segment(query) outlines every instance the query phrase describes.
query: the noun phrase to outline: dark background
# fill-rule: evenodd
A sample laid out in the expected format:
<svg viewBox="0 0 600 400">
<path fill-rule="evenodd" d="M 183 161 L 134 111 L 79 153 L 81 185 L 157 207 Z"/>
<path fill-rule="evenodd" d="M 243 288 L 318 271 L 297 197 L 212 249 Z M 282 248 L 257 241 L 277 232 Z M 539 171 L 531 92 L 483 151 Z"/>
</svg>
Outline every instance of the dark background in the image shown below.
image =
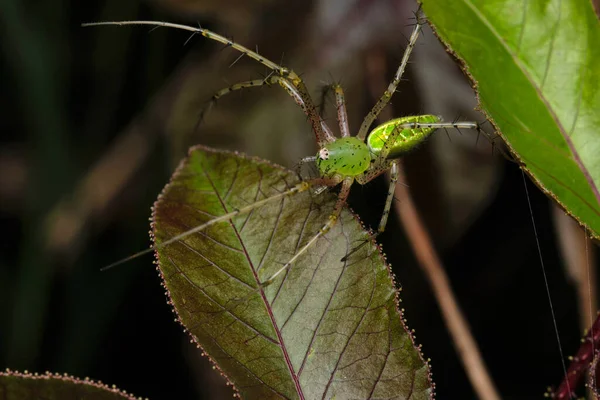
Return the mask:
<svg viewBox="0 0 600 400">
<path fill-rule="evenodd" d="M 277 87 L 250 90 L 223 98 L 198 125 L 198 112 L 216 90 L 242 80 L 259 78 L 269 71 L 246 58 L 229 67 L 239 54 L 198 36 L 189 40 L 186 32 L 144 27 L 79 27 L 85 21 L 144 19 L 196 23 L 232 38 L 300 72 L 318 100 L 319 86 L 340 80 L 346 91 L 351 127 L 355 130 L 400 62 L 415 4 L 407 1 L 309 1 L 243 0 L 88 1 L 33 1 L 3 0 L 0 4 L 0 30 L 2 42 L 0 117 L 0 367 L 41 372 L 48 370 L 101 380 L 138 395 L 154 399 L 189 398 L 230 398 L 232 391 L 183 334 L 168 305 L 150 255 L 101 274 L 99 268 L 148 246 L 150 207 L 189 145 L 198 143 L 246 152 L 292 167 L 301 157 L 315 153 L 314 137 L 299 108 Z M 559 384 L 563 371 L 521 174 L 517 166 L 498 155 L 484 139 L 476 145 L 474 131 L 439 133 L 405 160 L 408 184 L 431 234 L 492 375 L 504 399 L 541 398 L 547 386 Z M 394 213 L 380 239 L 403 290 L 402 296 L 407 318 L 432 365 L 438 399 L 475 398 L 423 274 Z M 429 31 L 420 39 L 405 80 L 393 101 L 393 116 L 432 112 L 448 119 L 483 120 L 483 116 L 472 111 L 475 97 L 462 75 Z M 584 232 L 558 226 L 553 204 L 528 180 L 528 187 L 564 355 L 573 355 L 579 345 L 580 331 L 576 292 L 566 271 L 557 238 L 563 234 L 580 243 Z M 386 181 L 382 178 L 352 191 L 351 205 L 369 226 L 376 227 L 383 207 Z M 332 99 L 326 101 L 326 115 L 335 127 Z"/>
</svg>

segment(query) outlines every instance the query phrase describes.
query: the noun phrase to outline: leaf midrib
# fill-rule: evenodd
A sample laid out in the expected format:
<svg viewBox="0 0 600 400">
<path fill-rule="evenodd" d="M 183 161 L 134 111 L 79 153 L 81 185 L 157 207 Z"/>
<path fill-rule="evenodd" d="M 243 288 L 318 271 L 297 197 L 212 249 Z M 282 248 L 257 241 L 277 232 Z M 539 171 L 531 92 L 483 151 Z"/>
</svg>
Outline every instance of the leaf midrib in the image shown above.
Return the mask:
<svg viewBox="0 0 600 400">
<path fill-rule="evenodd" d="M 296 388 L 296 392 L 301 400 L 305 399 L 298 377 L 294 370 L 290 357 L 284 344 L 282 333 L 279 328 L 265 294 L 256 270 L 238 230 L 230 219 L 229 222 L 242 248 L 253 275 L 257 284 L 260 295 L 269 316 L 272 325 L 278 339 L 278 344 L 283 354 L 284 359 Z M 207 179 L 214 191 L 225 213 L 229 212 L 221 196 L 203 164 L 201 163 L 202 170 Z M 262 182 L 262 176 L 259 182 Z"/>
</svg>

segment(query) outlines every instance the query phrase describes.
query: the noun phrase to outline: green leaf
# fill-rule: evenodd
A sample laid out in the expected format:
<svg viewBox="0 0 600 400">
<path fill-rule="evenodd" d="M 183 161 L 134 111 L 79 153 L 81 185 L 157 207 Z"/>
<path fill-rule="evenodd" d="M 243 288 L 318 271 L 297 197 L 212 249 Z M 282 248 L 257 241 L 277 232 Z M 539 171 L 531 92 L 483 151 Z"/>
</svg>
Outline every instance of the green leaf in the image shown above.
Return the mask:
<svg viewBox="0 0 600 400">
<path fill-rule="evenodd" d="M 589 229 L 593 236 L 600 239 L 600 80 L 598 76 L 600 65 L 600 24 L 595 14 L 590 0 L 456 0 L 444 1 L 422 0 L 425 13 L 439 36 L 457 57 L 464 61 L 466 71 L 477 85 L 482 109 L 499 129 L 511 150 L 526 166 L 526 170 L 540 188 Z"/>
<path fill-rule="evenodd" d="M 82 380 L 70 376 L 48 373 L 40 375 L 36 374 L 15 372 L 8 370 L 5 372 L 0 372 L 0 398 L 6 400 L 37 400 L 41 399 L 52 400 L 86 399 L 95 400 L 113 400 L 126 399 L 135 400 L 136 397 L 119 390 L 114 387 L 109 387 L 103 384 L 86 379 Z"/>
<path fill-rule="evenodd" d="M 260 285 L 294 255 L 326 222 L 335 202 L 335 195 L 329 192 L 314 196 L 308 191 L 276 200 L 225 222 L 221 222 L 158 250 L 159 267 L 172 303 L 181 322 L 194 339 L 235 386 L 243 398 L 255 399 L 278 398 L 399 398 L 424 399 L 433 397 L 428 366 L 404 325 L 402 314 L 397 307 L 396 288 L 384 259 L 371 239 L 344 262 L 340 260 L 368 236 L 352 213 L 345 209 L 336 226 L 269 286 Z M 285 191 L 297 182 L 295 174 L 267 162 L 196 146 L 178 169 L 155 205 L 153 231 L 157 244 L 216 217 Z"/>
</svg>

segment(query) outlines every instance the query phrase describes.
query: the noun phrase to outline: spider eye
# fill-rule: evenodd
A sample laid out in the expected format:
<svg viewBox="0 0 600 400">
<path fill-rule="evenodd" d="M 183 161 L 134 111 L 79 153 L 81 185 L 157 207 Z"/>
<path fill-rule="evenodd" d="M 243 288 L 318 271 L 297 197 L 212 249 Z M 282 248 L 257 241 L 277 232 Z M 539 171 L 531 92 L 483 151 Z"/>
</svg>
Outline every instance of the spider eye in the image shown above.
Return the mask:
<svg viewBox="0 0 600 400">
<path fill-rule="evenodd" d="M 328 159 L 330 154 L 328 149 L 326 148 L 321 148 L 319 152 L 319 158 L 322 160 L 326 160 Z"/>
</svg>

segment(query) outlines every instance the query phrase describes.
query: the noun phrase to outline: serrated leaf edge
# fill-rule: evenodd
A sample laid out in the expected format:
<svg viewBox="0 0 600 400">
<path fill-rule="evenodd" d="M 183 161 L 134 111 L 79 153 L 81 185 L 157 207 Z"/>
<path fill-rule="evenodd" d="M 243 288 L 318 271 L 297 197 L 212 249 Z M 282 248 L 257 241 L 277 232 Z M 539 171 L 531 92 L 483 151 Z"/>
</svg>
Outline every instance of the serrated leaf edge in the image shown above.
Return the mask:
<svg viewBox="0 0 600 400">
<path fill-rule="evenodd" d="M 0 371 L 0 376 L 14 377 L 27 379 L 40 380 L 49 380 L 53 379 L 83 385 L 88 385 L 120 395 L 131 400 L 141 400 L 143 399 L 148 400 L 147 398 L 137 397 L 123 390 L 119 389 L 114 385 L 109 386 L 101 381 L 95 381 L 87 377 L 83 379 L 64 373 L 65 374 L 54 373 L 47 371 L 42 374 L 36 372 L 32 373 L 26 370 L 22 372 L 12 370 L 8 368 L 3 371 Z"/>
<path fill-rule="evenodd" d="M 432 379 L 432 375 L 430 359 L 425 359 L 422 352 L 422 345 L 416 344 L 416 338 L 414 330 L 409 329 L 404 313 L 404 309 L 399 307 L 401 300 L 399 296 L 401 289 L 397 287 L 395 274 L 391 271 L 391 264 L 388 263 L 386 256 L 381 247 L 375 240 L 371 229 L 367 229 L 359 217 L 353 210 L 346 206 L 351 215 L 355 218 L 362 228 L 369 233 L 369 237 L 371 242 L 377 249 L 379 255 L 388 272 L 388 275 L 394 288 L 395 296 L 394 294 L 395 307 L 403 327 L 410 339 L 413 347 L 417 352 L 419 357 L 426 367 L 427 371 L 427 377 L 430 387 L 429 400 L 435 400 L 435 384 Z M 213 153 L 219 153 L 232 155 L 288 172 L 289 170 L 277 164 L 261 158 L 253 156 L 249 156 L 241 152 L 215 149 L 202 145 L 197 145 L 189 148 L 187 157 L 182 159 L 169 180 L 157 198 L 151 209 L 151 229 L 149 232 L 150 238 L 153 244 L 155 243 L 155 229 L 156 207 L 171 184 L 185 166 L 186 162 L 193 152 L 200 150 Z M 213 366 L 226 380 L 226 384 L 234 390 L 233 397 L 241 398 L 240 391 L 221 368 L 215 360 L 207 353 L 194 335 L 185 326 L 173 302 L 170 291 L 166 284 L 165 278 L 159 266 L 159 255 L 156 249 L 154 253 L 155 258 L 154 262 L 167 298 L 167 303 L 171 308 L 176 317 L 174 320 L 180 324 L 184 332 L 191 337 L 190 342 L 194 344 L 201 351 L 201 355 L 207 357 Z"/>
</svg>

